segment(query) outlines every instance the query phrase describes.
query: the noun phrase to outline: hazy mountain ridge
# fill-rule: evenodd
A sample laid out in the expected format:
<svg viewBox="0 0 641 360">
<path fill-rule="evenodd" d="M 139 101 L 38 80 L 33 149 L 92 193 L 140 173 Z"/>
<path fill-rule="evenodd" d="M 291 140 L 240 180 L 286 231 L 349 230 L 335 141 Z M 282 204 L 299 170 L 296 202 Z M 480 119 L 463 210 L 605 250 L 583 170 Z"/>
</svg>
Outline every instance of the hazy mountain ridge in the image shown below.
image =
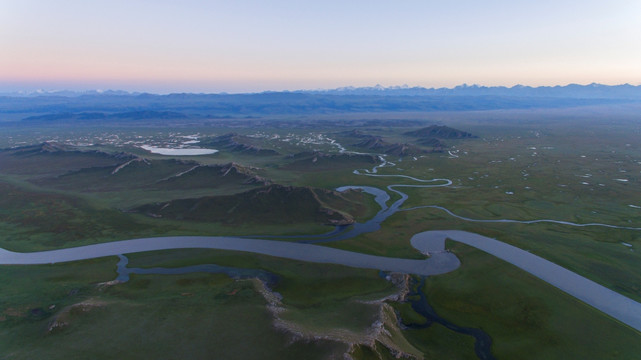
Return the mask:
<svg viewBox="0 0 641 360">
<path fill-rule="evenodd" d="M 481 96 L 485 95 L 500 96 L 520 96 L 583 98 L 620 98 L 641 99 L 641 85 L 622 84 L 616 85 L 608 85 L 597 83 L 583 85 L 574 84 L 547 86 L 530 86 L 518 84 L 513 86 L 490 86 L 462 84 L 451 88 L 445 87 L 440 88 L 402 85 L 398 86 L 383 86 L 379 84 L 367 87 L 359 87 L 349 86 L 330 89 L 305 89 L 290 91 L 273 91 L 238 93 L 172 93 L 164 95 L 144 92 L 133 92 L 121 90 L 86 90 L 82 91 L 62 90 L 43 90 L 0 93 L 0 97 L 28 98 L 43 97 L 122 96 L 130 97 L 165 96 L 170 97 L 201 96 L 209 96 L 213 95 L 224 96 L 273 94 L 288 94 L 292 93 L 303 94 L 361 95 L 419 96 L 447 95 L 452 96 Z"/>
<path fill-rule="evenodd" d="M 35 122 L 65 121 L 76 122 L 108 121 L 113 123 L 145 120 L 188 121 L 192 119 L 237 119 L 278 115 L 329 114 L 350 113 L 460 111 L 509 109 L 557 108 L 641 102 L 641 86 L 623 85 L 612 86 L 594 84 L 545 87 L 514 86 L 510 88 L 504 87 L 463 86 L 452 88 L 428 89 L 419 87 L 409 88 L 402 87 L 344 88 L 329 90 L 307 90 L 288 92 L 271 92 L 240 94 L 191 94 L 187 93 L 163 95 L 147 94 L 122 94 L 115 92 L 96 94 L 84 94 L 79 96 L 45 95 L 29 97 L 0 96 L 0 114 L 25 114 L 19 118 Z"/>
<path fill-rule="evenodd" d="M 594 83 L 586 85 L 574 84 L 550 86 L 540 86 L 536 87 L 521 85 L 516 85 L 511 87 L 501 86 L 461 85 L 451 88 L 433 88 L 401 86 L 395 86 L 385 87 L 378 85 L 371 87 L 345 87 L 323 90 L 303 90 L 298 92 L 305 93 L 347 95 L 375 95 L 398 96 L 495 96 L 522 97 L 582 98 L 587 99 L 641 99 L 641 85 L 636 86 L 631 84 L 607 85 Z"/>
<path fill-rule="evenodd" d="M 64 113 L 48 114 L 28 117 L 23 119 L 23 121 L 45 122 L 66 121 L 64 120 L 79 121 L 94 121 L 135 120 L 158 119 L 168 120 L 166 119 L 184 119 L 188 117 L 182 113 L 167 111 L 159 111 L 145 110 L 143 111 L 137 111 L 121 112 L 112 114 L 108 114 L 100 112 Z"/>
</svg>

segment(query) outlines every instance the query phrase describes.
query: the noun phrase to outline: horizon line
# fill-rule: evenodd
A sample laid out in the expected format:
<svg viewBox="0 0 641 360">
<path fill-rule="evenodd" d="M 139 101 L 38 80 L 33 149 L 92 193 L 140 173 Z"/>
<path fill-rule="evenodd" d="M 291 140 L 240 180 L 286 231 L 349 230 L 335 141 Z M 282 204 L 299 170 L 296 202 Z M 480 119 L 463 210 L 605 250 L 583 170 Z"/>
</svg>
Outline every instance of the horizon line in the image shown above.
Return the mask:
<svg viewBox="0 0 641 360">
<path fill-rule="evenodd" d="M 69 93 L 78 94 L 93 93 L 97 95 L 108 93 L 122 93 L 132 95 L 175 95 L 182 94 L 205 95 L 230 95 L 253 94 L 282 93 L 317 92 L 342 91 L 363 90 L 381 91 L 390 90 L 452 90 L 470 88 L 504 88 L 508 89 L 521 88 L 529 88 L 533 89 L 548 88 L 561 88 L 571 86 L 580 86 L 585 87 L 590 86 L 617 87 L 621 86 L 640 87 L 641 83 L 636 85 L 629 82 L 613 84 L 607 84 L 595 82 L 582 84 L 582 83 L 571 82 L 563 84 L 531 86 L 518 83 L 512 86 L 506 85 L 484 85 L 475 83 L 471 84 L 464 83 L 450 87 L 445 86 L 437 87 L 429 87 L 418 85 L 411 85 L 406 84 L 385 86 L 378 84 L 371 86 L 357 86 L 351 85 L 335 87 L 321 88 L 307 88 L 276 90 L 248 91 L 240 91 L 236 92 L 232 91 L 208 92 L 202 91 L 172 91 L 168 92 L 156 91 L 140 91 L 111 88 L 106 89 L 98 88 L 75 90 L 68 88 L 39 88 L 35 90 L 0 91 L 0 96 L 15 95 L 20 95 L 24 96 L 33 95 L 54 95 L 60 93 Z"/>
</svg>

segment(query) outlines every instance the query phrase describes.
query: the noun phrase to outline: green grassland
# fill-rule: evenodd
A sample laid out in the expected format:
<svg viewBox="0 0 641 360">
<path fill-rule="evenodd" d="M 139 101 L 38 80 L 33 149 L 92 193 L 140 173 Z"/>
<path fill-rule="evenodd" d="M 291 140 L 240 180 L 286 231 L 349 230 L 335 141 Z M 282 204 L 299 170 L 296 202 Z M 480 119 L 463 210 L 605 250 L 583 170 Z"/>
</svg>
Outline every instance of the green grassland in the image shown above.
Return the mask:
<svg viewBox="0 0 641 360">
<path fill-rule="evenodd" d="M 2 194 L 0 198 L 0 225 L 2 229 L 1 246 L 14 251 L 31 251 L 83 245 L 99 242 L 121 240 L 123 235 L 136 237 L 157 236 L 170 229 L 166 227 L 152 227 L 144 223 L 145 219 L 140 216 L 133 216 L 108 207 L 102 206 L 79 197 L 73 197 L 55 193 L 29 190 L 8 183 L 0 182 L 0 190 Z"/>
<path fill-rule="evenodd" d="M 421 254 L 410 246 L 410 237 L 419 232 L 434 229 L 458 229 L 477 233 L 492 237 L 539 255 L 638 301 L 641 301 L 641 277 L 638 269 L 641 261 L 640 254 L 621 244 L 622 240 L 633 245 L 633 249 L 639 244 L 639 231 L 599 228 L 570 228 L 566 225 L 550 224 L 504 224 L 472 223 L 455 219 L 438 209 L 423 209 L 398 213 L 387 219 L 382 229 L 375 233 L 364 234 L 351 239 L 325 245 L 347 250 L 366 252 L 378 255 L 411 258 L 421 258 Z"/>
<path fill-rule="evenodd" d="M 284 226 L 265 223 L 260 218 L 241 227 L 231 224 L 224 224 L 220 222 L 188 222 L 176 220 L 153 218 L 142 214 L 128 213 L 112 208 L 98 199 L 19 186 L 12 183 L 0 181 L 0 228 L 2 232 L 0 239 L 0 246 L 13 251 L 34 251 L 86 245 L 95 243 L 122 240 L 132 238 L 181 235 L 292 235 L 327 232 L 333 227 L 299 216 L 301 222 Z M 365 215 L 357 211 L 371 202 L 371 198 L 356 194 L 350 201 L 355 208 L 354 212 L 360 216 Z M 356 199 L 363 199 L 363 204 L 355 203 Z"/>
<path fill-rule="evenodd" d="M 145 358 L 170 359 L 187 357 L 197 359 L 219 358 L 238 359 L 267 359 L 326 358 L 346 351 L 346 346 L 336 342 L 319 340 L 314 342 L 292 341 L 292 336 L 271 328 L 272 317 L 266 309 L 263 297 L 257 293 L 250 281 L 234 281 L 223 275 L 192 274 L 181 276 L 135 276 L 129 283 L 110 286 L 99 286 L 95 283 L 112 279 L 115 261 L 111 259 L 53 266 L 17 267 L 2 270 L 3 283 L 13 290 L 3 293 L 3 312 L 0 324 L 0 341 L 3 357 L 14 359 L 30 359 L 37 358 L 60 359 L 76 358 L 84 359 Z M 55 321 L 65 324 L 51 328 Z"/>
<path fill-rule="evenodd" d="M 448 247 L 462 259 L 462 266 L 456 272 L 428 279 L 425 291 L 430 302 L 439 315 L 460 325 L 482 328 L 493 338 L 493 351 L 497 358 L 542 359 L 579 359 L 583 358 L 606 359 L 635 359 L 641 351 L 638 332 L 632 331 L 626 326 L 613 319 L 607 317 L 592 308 L 509 264 L 473 248 L 457 243 L 449 243 Z"/>
<path fill-rule="evenodd" d="M 420 177 L 445 177 L 454 180 L 454 186 L 434 189 L 402 188 L 410 197 L 403 208 L 425 205 L 438 205 L 448 208 L 456 214 L 475 219 L 508 219 L 523 220 L 550 219 L 584 223 L 598 222 L 614 225 L 639 227 L 641 223 L 641 210 L 628 206 L 636 204 L 641 170 L 641 151 L 634 141 L 640 130 L 635 124 L 607 126 L 594 125 L 590 126 L 547 124 L 544 132 L 531 125 L 518 124 L 504 127 L 504 136 L 488 142 L 483 138 L 462 141 L 458 146 L 459 158 L 435 156 L 397 164 L 397 168 L 382 168 L 381 173 L 397 173 L 399 167 L 404 170 L 400 173 Z M 635 251 L 641 239 L 641 231 L 598 227 L 574 227 L 552 223 L 524 224 L 477 223 L 459 220 L 438 209 L 426 208 L 393 215 L 382 230 L 381 236 L 385 236 L 387 229 L 397 227 L 409 230 L 403 240 L 395 239 L 399 250 L 412 234 L 423 229 L 455 228 L 484 234 L 531 251 L 637 300 L 641 300 L 641 278 L 639 274 L 639 252 Z M 336 245 L 355 248 L 354 243 L 359 242 L 373 250 L 368 241 L 389 241 L 364 237 Z M 538 154 L 534 156 L 531 147 L 537 147 Z M 627 182 L 616 181 L 615 178 L 626 178 Z M 396 246 L 390 246 L 383 251 L 392 251 Z M 579 177 L 586 174 L 592 174 L 590 178 Z M 601 130 L 605 135 L 595 137 Z M 631 248 L 621 243 L 631 244 Z"/>
<path fill-rule="evenodd" d="M 341 128 L 269 128 L 261 129 L 235 129 L 249 145 L 279 151 L 278 155 L 258 156 L 250 152 L 226 150 L 211 155 L 173 160 L 127 145 L 103 144 L 92 149 L 111 154 L 125 150 L 148 159 L 154 167 L 138 162 L 117 172 L 123 177 L 106 179 L 121 162 L 93 152 L 61 160 L 54 155 L 11 163 L 0 152 L 0 246 L 13 250 L 30 251 L 149 236 L 182 235 L 281 235 L 322 233 L 332 229 L 317 220 L 282 224 L 269 221 L 224 223 L 157 218 L 121 211 L 138 206 L 184 199 L 240 194 L 262 185 L 244 182 L 246 177 L 216 178 L 215 172 L 187 175 L 174 183 L 157 181 L 190 168 L 187 160 L 213 167 L 235 162 L 255 175 L 277 184 L 330 190 L 342 185 L 365 185 L 383 188 L 391 184 L 417 184 L 409 179 L 368 177 L 353 174 L 353 169 L 372 169 L 372 157 L 339 155 L 334 144 L 299 142 L 321 132 L 350 150 L 361 151 Z M 450 188 L 398 188 L 410 196 L 403 208 L 428 205 L 440 205 L 459 215 L 475 219 L 553 220 L 641 227 L 638 191 L 641 181 L 641 125 L 613 109 L 612 118 L 597 110 L 566 110 L 407 114 L 407 118 L 441 122 L 479 137 L 444 140 L 452 153 L 428 153 L 415 157 L 386 156 L 395 165 L 379 169 L 379 174 L 400 174 L 423 178 L 448 178 L 454 182 Z M 292 342 L 290 336 L 274 330 L 262 296 L 247 282 L 235 282 L 221 275 L 134 276 L 130 282 L 98 291 L 92 284 L 113 279 L 114 258 L 46 267 L 2 267 L 0 275 L 33 282 L 7 281 L 3 287 L 11 294 L 3 304 L 2 341 L 16 358 L 36 358 L 58 343 L 61 356 L 94 349 L 94 354 L 125 354 L 100 342 L 102 328 L 124 334 L 117 341 L 134 348 L 141 332 L 150 334 L 140 348 L 158 356 L 178 357 L 169 346 L 183 347 L 197 359 L 204 349 L 225 358 L 253 358 L 257 355 L 237 344 L 256 338 L 267 358 L 326 357 L 344 353 L 346 346 L 336 341 Z M 640 335 L 552 287 L 491 256 L 458 244 L 447 244 L 462 260 L 462 268 L 452 273 L 428 279 L 426 290 L 429 301 L 441 316 L 458 325 L 481 328 L 493 337 L 493 352 L 497 358 L 635 358 Z M 385 256 L 423 258 L 408 244 L 412 235 L 425 230 L 458 229 L 487 235 L 530 251 L 640 302 L 641 292 L 640 257 L 641 231 L 553 224 L 479 223 L 458 219 L 439 209 L 425 208 L 395 213 L 383 223 L 380 231 L 324 245 Z M 342 326 L 357 334 L 372 322 L 373 306 L 358 301 L 377 299 L 391 292 L 390 284 L 371 271 L 301 263 L 238 253 L 183 250 L 131 255 L 131 267 L 178 266 L 205 263 L 261 269 L 276 273 L 280 279 L 274 290 L 282 294 L 286 309 L 281 318 L 312 334 L 331 333 Z M 474 358 L 472 339 L 435 324 L 425 329 L 402 331 L 404 339 L 428 358 Z M 193 129 L 53 129 L 47 138 L 84 138 L 83 131 L 106 139 L 111 131 L 122 138 L 140 136 L 169 144 L 173 133 L 218 136 L 230 132 L 223 126 Z M 319 200 L 330 208 L 346 212 L 361 222 L 373 216 L 378 208 L 371 197 L 355 192 L 343 195 L 346 201 L 326 197 Z M 73 325 L 59 333 L 46 335 L 46 324 L 60 309 L 96 296 L 110 304 L 73 315 Z M 389 143 L 417 142 L 416 138 L 402 134 L 421 127 L 379 126 L 358 126 L 361 132 L 382 137 Z M 354 346 L 353 358 L 385 358 L 390 350 L 380 343 L 372 347 Z M 405 323 L 423 321 L 405 302 L 392 304 Z M 229 323 L 235 326 L 218 342 L 203 334 L 219 334 Z M 44 139 L 43 135 L 11 133 L 14 140 Z M 234 343 L 233 353 L 215 352 L 225 343 Z M 187 327 L 180 341 L 167 334 Z M 30 353 L 23 352 L 28 343 L 42 344 Z M 83 296 L 68 296 L 69 290 L 78 288 Z M 61 304 L 49 312 L 49 303 Z M 291 142 L 278 140 L 291 135 Z"/>
<path fill-rule="evenodd" d="M 94 358 L 99 359 L 149 357 L 164 359 L 176 358 L 285 359 L 337 357 L 348 349 L 341 341 L 298 338 L 296 334 L 272 328 L 273 316 L 267 311 L 265 300 L 250 280 L 233 280 L 224 275 L 199 273 L 183 275 L 133 275 L 128 283 L 111 285 L 102 283 L 114 279 L 116 258 L 104 258 L 67 264 L 32 266 L 11 266 L 0 268 L 0 275 L 3 285 L 3 296 L 0 302 L 0 346 L 3 356 L 14 359 L 45 358 Z M 284 312 L 280 313 L 284 320 L 319 337 L 328 336 L 345 331 L 358 335 L 366 332 L 378 312 L 377 306 L 363 301 L 379 299 L 397 290 L 393 285 L 380 277 L 376 271 L 347 268 L 340 266 L 284 261 L 275 258 L 231 252 L 193 250 L 181 250 L 176 252 L 164 251 L 131 255 L 131 266 L 183 266 L 201 263 L 213 263 L 264 269 L 277 275 L 280 279 L 274 287 L 283 297 Z M 51 327 L 56 321 L 62 325 Z"/>
</svg>

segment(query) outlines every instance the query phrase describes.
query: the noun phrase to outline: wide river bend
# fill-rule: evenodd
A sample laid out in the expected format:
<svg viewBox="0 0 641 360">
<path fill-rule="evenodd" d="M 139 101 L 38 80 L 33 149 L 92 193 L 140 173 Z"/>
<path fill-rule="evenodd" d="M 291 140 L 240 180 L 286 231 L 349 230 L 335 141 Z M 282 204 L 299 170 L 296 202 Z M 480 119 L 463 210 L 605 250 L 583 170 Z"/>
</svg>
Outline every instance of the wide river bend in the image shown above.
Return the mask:
<svg viewBox="0 0 641 360">
<path fill-rule="evenodd" d="M 456 230 L 440 230 L 417 233 L 411 239 L 411 245 L 422 253 L 431 255 L 427 259 L 421 260 L 376 256 L 311 244 L 239 237 L 209 236 L 181 236 L 135 239 L 39 252 L 21 253 L 0 249 L 0 264 L 7 265 L 46 264 L 81 260 L 132 253 L 159 250 L 191 248 L 202 248 L 241 251 L 309 262 L 338 264 L 353 267 L 374 269 L 427 276 L 448 273 L 460 267 L 460 261 L 455 255 L 445 250 L 445 240 L 449 239 L 466 244 L 493 255 L 522 269 L 641 332 L 641 304 L 547 260 L 506 243 L 477 234 Z M 399 209 L 408 196 L 394 188 L 403 186 L 424 187 L 449 186 L 452 182 L 446 179 L 422 180 L 400 175 L 421 182 L 441 182 L 436 184 L 422 185 L 389 185 L 388 189 L 402 196 L 389 208 L 386 203 L 390 196 L 377 193 L 377 202 L 383 207 L 375 219 L 362 226 L 317 241 L 334 241 L 352 237 L 363 232 L 375 231 L 381 222 Z M 374 174 L 378 167 L 363 176 L 395 176 Z M 358 187 L 373 194 L 375 188 Z"/>
</svg>

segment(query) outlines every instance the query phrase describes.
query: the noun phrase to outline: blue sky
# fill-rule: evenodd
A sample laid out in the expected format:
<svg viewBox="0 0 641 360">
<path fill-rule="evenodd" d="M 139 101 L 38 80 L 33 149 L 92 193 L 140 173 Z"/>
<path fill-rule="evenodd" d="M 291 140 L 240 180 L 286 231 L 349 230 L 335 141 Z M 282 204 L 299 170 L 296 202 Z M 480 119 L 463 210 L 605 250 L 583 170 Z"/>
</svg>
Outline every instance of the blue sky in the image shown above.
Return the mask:
<svg viewBox="0 0 641 360">
<path fill-rule="evenodd" d="M 641 1 L 602 1 L 314 1 L 141 1 L 99 0 L 87 1 L 3 0 L 0 4 L 0 91 L 44 89 L 118 89 L 160 92 L 194 91 L 199 92 L 229 92 L 325 88 L 344 86 L 402 85 L 433 87 L 452 86 L 462 83 L 488 85 L 548 85 L 598 82 L 608 84 L 641 83 Z"/>
</svg>

